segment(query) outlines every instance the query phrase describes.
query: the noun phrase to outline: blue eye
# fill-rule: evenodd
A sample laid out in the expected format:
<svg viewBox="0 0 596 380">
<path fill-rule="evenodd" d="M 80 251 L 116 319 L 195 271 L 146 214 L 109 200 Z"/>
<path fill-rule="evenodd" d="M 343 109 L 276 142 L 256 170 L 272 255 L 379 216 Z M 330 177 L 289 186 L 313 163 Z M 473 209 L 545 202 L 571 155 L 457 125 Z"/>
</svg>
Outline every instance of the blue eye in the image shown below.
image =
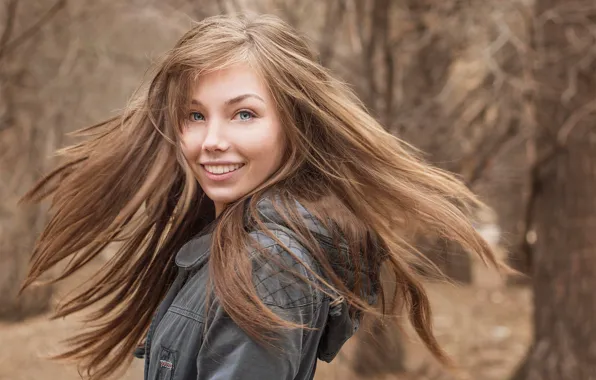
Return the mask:
<svg viewBox="0 0 596 380">
<path fill-rule="evenodd" d="M 248 111 L 241 111 L 237 113 L 239 119 L 244 121 L 252 119 L 254 116 L 254 114 Z"/>
<path fill-rule="evenodd" d="M 202 121 L 204 120 L 204 116 L 201 113 L 197 112 L 191 112 L 190 115 L 190 120 L 193 121 Z"/>
</svg>

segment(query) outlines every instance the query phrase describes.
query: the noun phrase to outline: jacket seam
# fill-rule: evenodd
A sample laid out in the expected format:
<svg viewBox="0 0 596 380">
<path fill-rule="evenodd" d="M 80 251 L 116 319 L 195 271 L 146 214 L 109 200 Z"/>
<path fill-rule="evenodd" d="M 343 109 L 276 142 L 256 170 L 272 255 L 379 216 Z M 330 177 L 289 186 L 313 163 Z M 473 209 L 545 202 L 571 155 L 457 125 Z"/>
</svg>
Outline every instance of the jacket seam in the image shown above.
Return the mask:
<svg viewBox="0 0 596 380">
<path fill-rule="evenodd" d="M 174 314 L 190 319 L 199 323 L 204 323 L 205 320 L 204 317 L 197 313 L 187 309 L 182 308 L 177 306 L 171 305 L 169 309 L 169 311 L 173 313 Z"/>
<path fill-rule="evenodd" d="M 293 309 L 298 308 L 319 304 L 319 302 L 315 301 L 314 301 L 307 303 L 298 305 L 294 305 L 282 306 L 279 305 L 266 302 L 263 302 L 263 304 L 269 306 L 278 308 L 284 310 L 289 310 Z"/>
<path fill-rule="evenodd" d="M 264 247 L 256 248 L 252 250 L 249 256 L 250 259 L 254 258 L 259 252 L 260 254 L 260 250 L 268 250 L 273 247 L 280 245 L 275 242 Z"/>
</svg>

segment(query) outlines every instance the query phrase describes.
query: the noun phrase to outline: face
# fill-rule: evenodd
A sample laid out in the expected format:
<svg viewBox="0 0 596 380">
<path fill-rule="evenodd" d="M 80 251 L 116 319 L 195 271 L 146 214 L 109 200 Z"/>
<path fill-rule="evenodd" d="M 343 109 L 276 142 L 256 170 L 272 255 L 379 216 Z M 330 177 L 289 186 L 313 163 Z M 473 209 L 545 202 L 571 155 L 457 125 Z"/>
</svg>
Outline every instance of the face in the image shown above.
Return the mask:
<svg viewBox="0 0 596 380">
<path fill-rule="evenodd" d="M 192 92 L 190 111 L 182 130 L 182 148 L 184 155 L 196 174 L 197 179 L 204 192 L 215 204 L 217 215 L 221 212 L 225 205 L 236 200 L 250 192 L 269 178 L 280 167 L 285 145 L 278 114 L 274 103 L 264 82 L 249 66 L 237 65 L 226 69 L 212 72 L 199 77 Z"/>
</svg>

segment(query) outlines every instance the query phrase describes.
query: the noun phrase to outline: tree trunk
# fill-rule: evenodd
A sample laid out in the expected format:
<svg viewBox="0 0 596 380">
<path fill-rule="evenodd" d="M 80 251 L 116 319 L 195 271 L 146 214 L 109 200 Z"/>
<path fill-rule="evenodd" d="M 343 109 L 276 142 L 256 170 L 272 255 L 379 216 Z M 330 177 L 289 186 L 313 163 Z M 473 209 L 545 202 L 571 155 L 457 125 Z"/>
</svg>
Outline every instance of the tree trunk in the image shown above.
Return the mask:
<svg viewBox="0 0 596 380">
<path fill-rule="evenodd" d="M 555 158 L 553 177 L 544 183 L 537 205 L 537 219 L 536 226 L 538 238 L 533 273 L 535 340 L 529 359 L 527 380 L 556 380 L 596 379 L 596 299 L 594 293 L 596 286 L 596 186 L 596 141 L 578 139 L 569 143 L 568 150 Z"/>
<path fill-rule="evenodd" d="M 29 254 L 32 248 L 36 231 L 34 218 L 41 217 L 38 207 L 32 207 L 28 210 L 22 211 L 10 219 L 0 218 L 0 319 L 4 320 L 15 321 L 44 312 L 49 309 L 53 286 L 32 287 L 28 289 L 19 297 L 18 292 L 26 274 L 29 263 Z M 33 221 L 33 225 L 28 225 L 24 221 Z"/>
<path fill-rule="evenodd" d="M 3 182 L 0 186 L 0 246 L 0 319 L 9 320 L 17 320 L 46 311 L 51 304 L 52 286 L 30 287 L 19 297 L 18 292 L 27 273 L 30 255 L 44 218 L 43 207 L 37 205 L 17 206 L 18 198 L 34 183 L 38 168 L 43 167 L 45 152 L 44 146 L 46 137 L 35 133 L 32 127 L 27 125 L 18 117 L 14 117 L 12 126 L 0 132 L 0 177 Z M 17 99 L 18 91 L 11 91 Z"/>
<path fill-rule="evenodd" d="M 579 67 L 578 63 L 595 42 L 584 25 L 572 24 L 581 16 L 588 20 L 589 15 L 578 9 L 572 20 L 570 13 L 575 10 L 563 0 L 537 0 L 537 14 L 541 15 L 558 5 L 556 22 L 547 22 L 537 36 L 543 36 L 545 40 L 535 40 L 536 50 L 551 58 L 550 63 L 535 70 L 535 77 L 538 83 L 545 86 L 536 95 L 538 129 L 536 143 L 538 157 L 551 157 L 540 166 L 535 179 L 537 186 L 534 214 L 534 223 L 537 239 L 534 249 L 533 272 L 535 341 L 514 379 L 523 380 L 596 380 L 596 135 L 593 102 L 596 95 L 596 82 L 594 78 L 594 64 L 590 67 Z M 556 153 L 549 156 L 548 152 L 553 150 L 555 136 L 558 140 Z M 577 83 L 574 93 L 569 92 L 569 83 Z M 582 46 L 578 41 L 585 40 L 589 42 Z M 585 112 L 589 106 L 593 112 Z"/>
<path fill-rule="evenodd" d="M 596 320 L 596 301 L 594 290 L 596 286 L 596 195 L 596 138 L 590 139 L 576 139 L 569 141 L 568 150 L 554 158 L 552 176 L 542 184 L 542 192 L 537 200 L 536 225 L 538 239 L 535 249 L 533 281 L 535 338 L 533 345 L 517 380 L 559 380 L 596 379 Z"/>
<path fill-rule="evenodd" d="M 48 112 L 44 112 L 44 102 L 40 95 L 50 78 L 54 80 L 59 63 L 54 58 L 62 53 L 54 48 L 40 50 L 44 37 L 57 35 L 56 30 L 51 23 L 54 17 L 62 12 L 66 4 L 65 0 L 50 2 L 34 2 L 26 8 L 17 1 L 3 2 L 2 17 L 6 22 L 0 26 L 0 131 L 0 319 L 17 320 L 46 311 L 51 304 L 52 286 L 30 287 L 18 298 L 18 293 L 28 269 L 30 253 L 45 217 L 42 207 L 37 205 L 17 206 L 18 200 L 34 183 L 47 168 L 50 154 L 55 148 L 52 134 L 55 130 Z"/>
</svg>

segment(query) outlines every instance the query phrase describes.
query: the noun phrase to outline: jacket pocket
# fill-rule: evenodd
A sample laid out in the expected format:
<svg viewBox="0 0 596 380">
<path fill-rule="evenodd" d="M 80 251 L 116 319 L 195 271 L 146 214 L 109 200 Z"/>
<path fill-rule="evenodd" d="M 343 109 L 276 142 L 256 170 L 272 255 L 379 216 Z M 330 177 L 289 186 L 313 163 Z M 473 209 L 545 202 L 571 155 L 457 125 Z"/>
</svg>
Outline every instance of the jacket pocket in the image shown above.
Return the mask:
<svg viewBox="0 0 596 380">
<path fill-rule="evenodd" d="M 177 362 L 177 352 L 169 349 L 165 347 L 161 346 L 160 351 L 158 356 L 159 360 L 158 364 L 158 369 L 156 379 L 159 380 L 170 380 L 174 379 L 174 372 L 176 368 Z"/>
</svg>

